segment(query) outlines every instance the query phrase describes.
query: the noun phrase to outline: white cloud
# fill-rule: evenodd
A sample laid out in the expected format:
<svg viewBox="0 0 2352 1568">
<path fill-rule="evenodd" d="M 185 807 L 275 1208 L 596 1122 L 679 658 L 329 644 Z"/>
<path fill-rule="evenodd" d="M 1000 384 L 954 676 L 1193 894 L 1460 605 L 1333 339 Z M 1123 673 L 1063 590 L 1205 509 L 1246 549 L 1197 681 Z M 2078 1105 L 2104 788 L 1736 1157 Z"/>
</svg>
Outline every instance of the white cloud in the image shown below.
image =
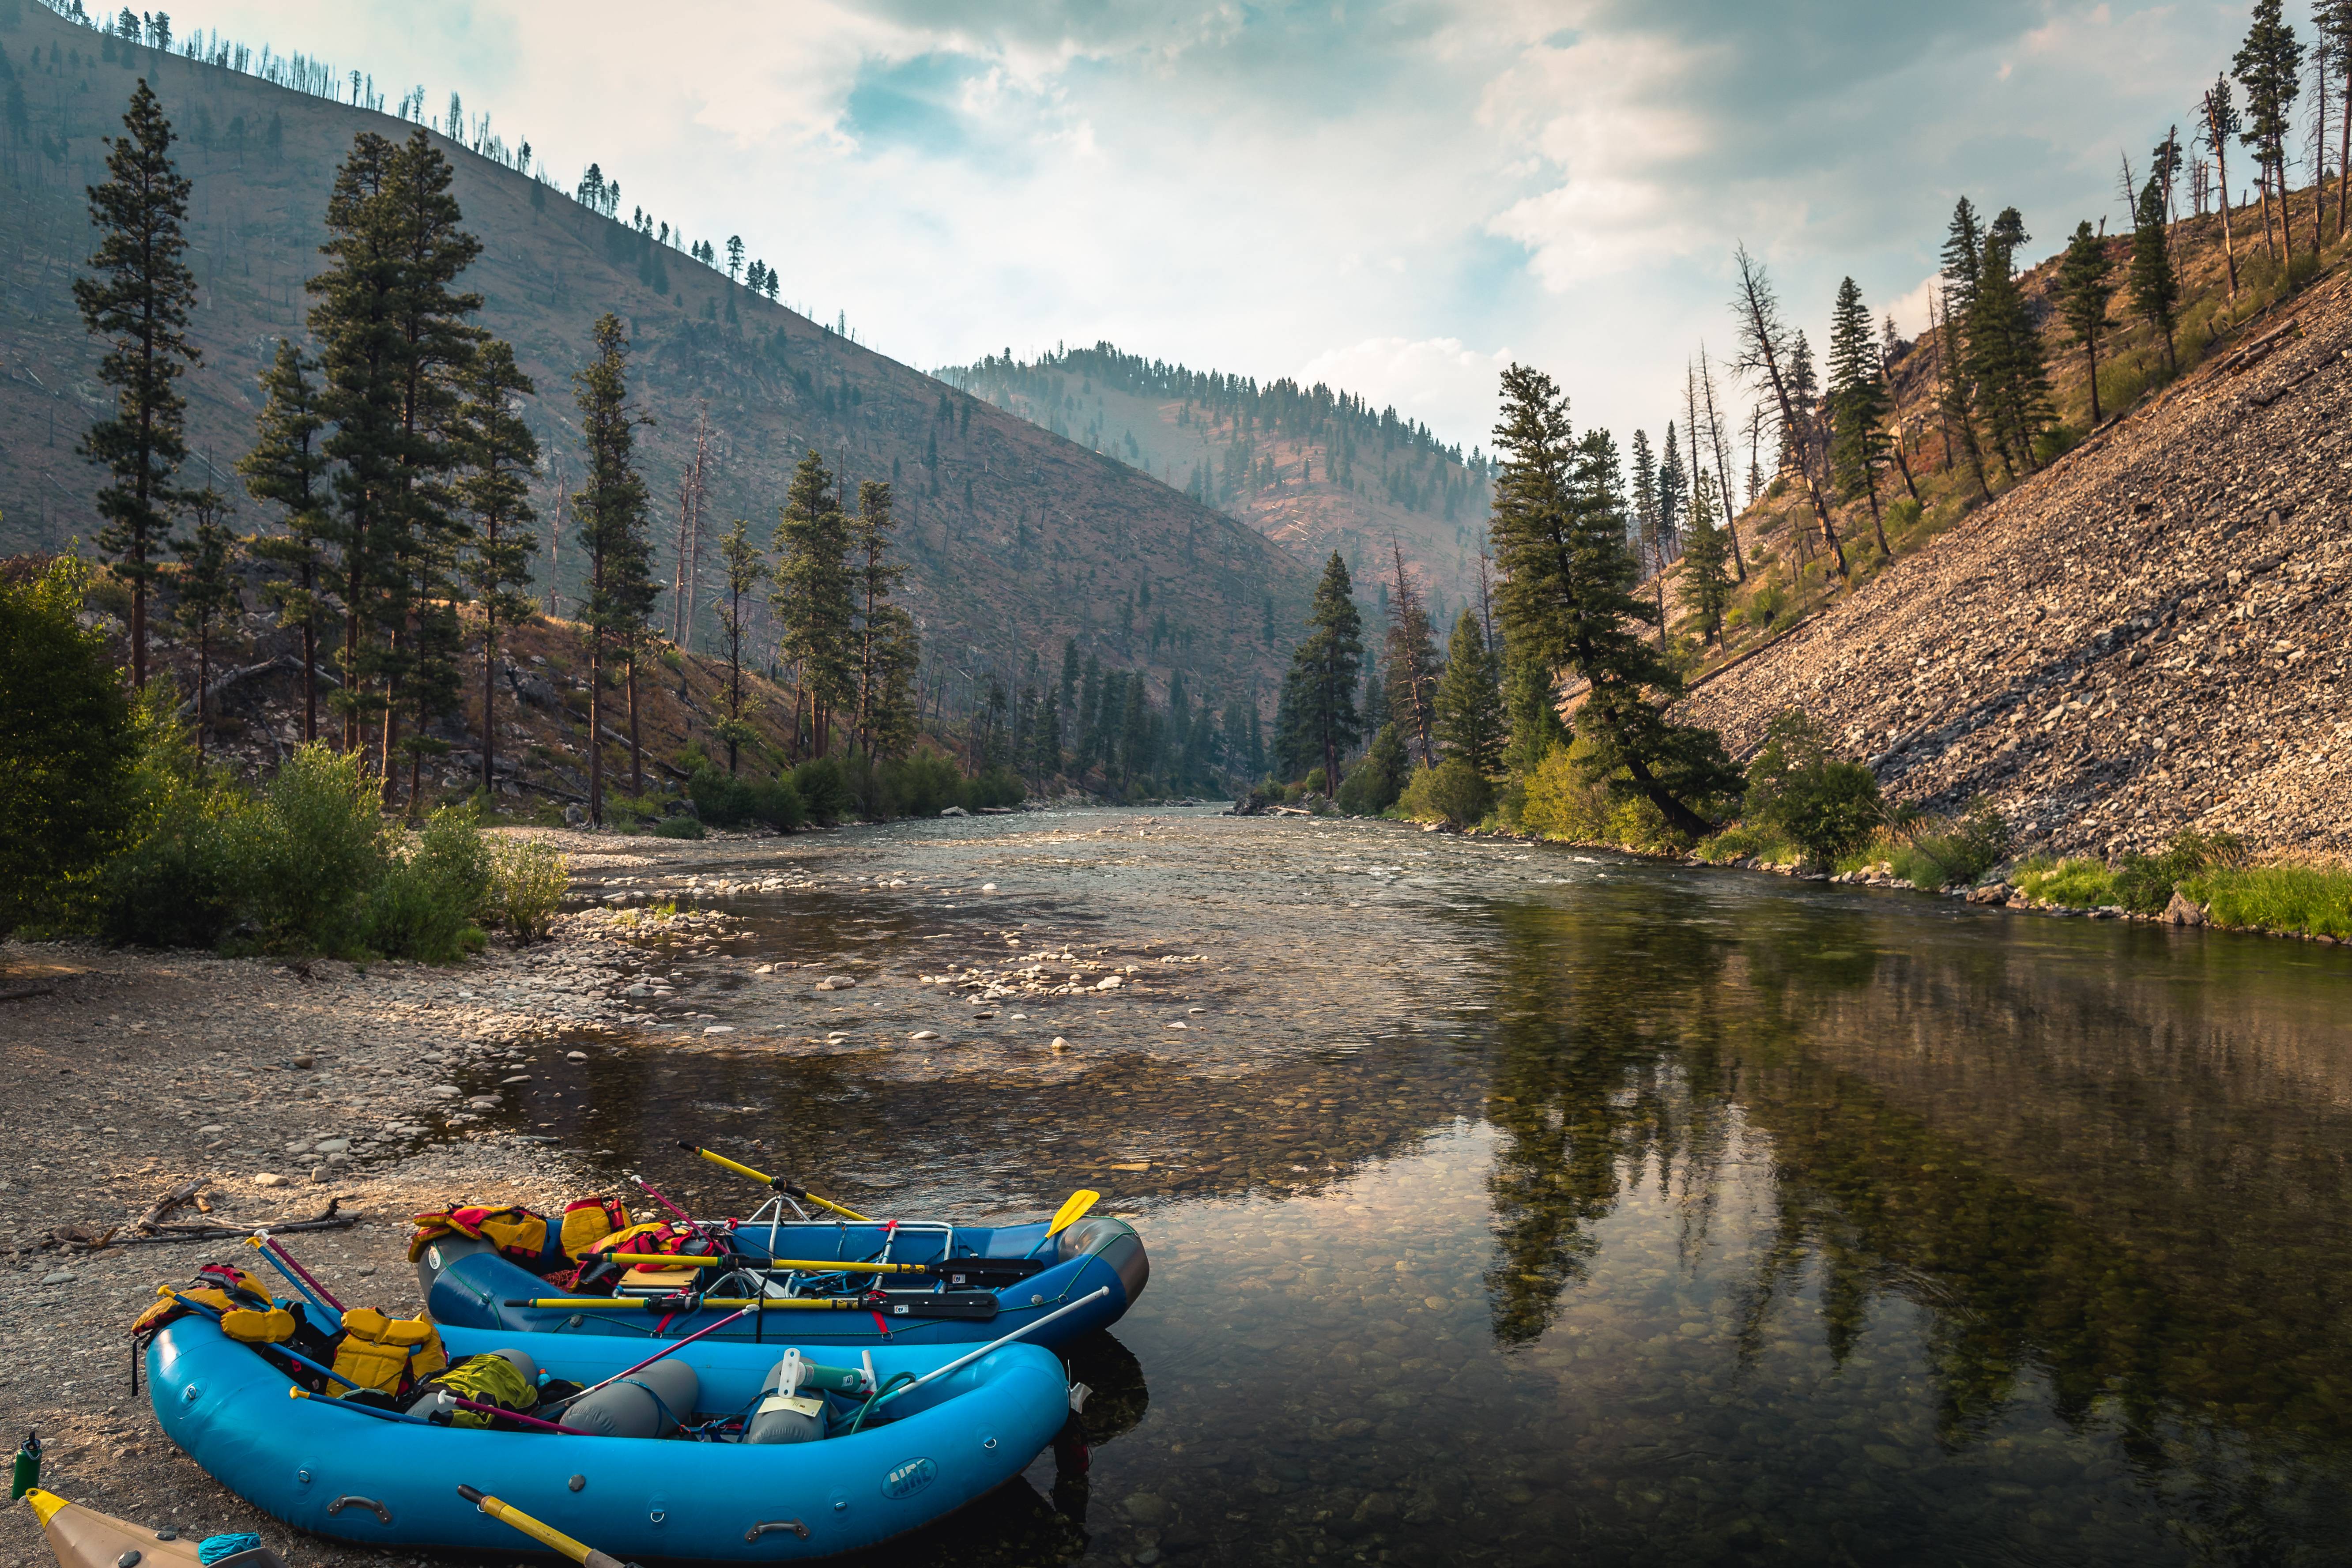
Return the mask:
<svg viewBox="0 0 2352 1568">
<path fill-rule="evenodd" d="M 1366 340 L 1314 356 L 1297 373 L 1303 385 L 1321 382 L 1364 396 L 1375 409 L 1392 405 L 1402 417 L 1428 423 L 1448 440 L 1459 439 L 1465 447 L 1485 445 L 1491 415 L 1469 431 L 1441 423 L 1467 410 L 1495 408 L 1500 374 L 1515 359 L 1508 347 L 1483 354 L 1454 338 L 1411 340 L 1391 337 Z"/>
</svg>

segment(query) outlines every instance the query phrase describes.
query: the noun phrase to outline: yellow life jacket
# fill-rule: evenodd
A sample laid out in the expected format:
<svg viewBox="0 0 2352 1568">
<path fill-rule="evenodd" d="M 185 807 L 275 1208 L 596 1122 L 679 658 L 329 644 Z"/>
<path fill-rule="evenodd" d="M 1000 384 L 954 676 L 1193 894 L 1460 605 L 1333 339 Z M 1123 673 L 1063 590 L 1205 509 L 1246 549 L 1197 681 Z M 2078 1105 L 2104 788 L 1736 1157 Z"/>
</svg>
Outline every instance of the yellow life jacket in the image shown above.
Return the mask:
<svg viewBox="0 0 2352 1568">
<path fill-rule="evenodd" d="M 224 1315 L 249 1310 L 248 1316 L 263 1316 L 277 1309 L 266 1283 L 256 1276 L 227 1264 L 211 1264 L 200 1269 L 192 1283 L 184 1287 L 157 1286 L 157 1298 L 135 1321 L 131 1332 L 135 1335 L 155 1331 L 189 1310 L 188 1302 L 198 1303 Z M 290 1316 L 284 1332 L 274 1335 L 274 1340 L 282 1340 L 293 1331 Z"/>
<path fill-rule="evenodd" d="M 265 1344 L 284 1342 L 292 1337 L 296 1329 L 296 1320 L 291 1312 L 282 1308 L 273 1307 L 265 1312 L 243 1308 L 224 1312 L 220 1324 L 223 1332 L 230 1339 L 247 1344 Z"/>
<path fill-rule="evenodd" d="M 398 1395 L 445 1370 L 448 1360 L 434 1325 L 425 1318 L 392 1320 L 374 1308 L 353 1308 L 343 1313 L 343 1332 L 336 1342 L 333 1366 L 334 1373 L 366 1390 Z M 349 1392 L 338 1384 L 331 1392 L 339 1397 Z"/>
<path fill-rule="evenodd" d="M 595 1196 L 567 1205 L 561 1222 L 560 1244 L 564 1254 L 576 1264 L 609 1237 L 632 1229 L 635 1222 L 620 1198 Z"/>
<path fill-rule="evenodd" d="M 545 1218 L 520 1205 L 464 1205 L 412 1216 L 417 1227 L 412 1237 L 408 1258 L 414 1264 L 433 1242 L 451 1234 L 491 1241 L 509 1258 L 536 1269 L 542 1262 L 548 1250 L 549 1226 Z"/>
</svg>

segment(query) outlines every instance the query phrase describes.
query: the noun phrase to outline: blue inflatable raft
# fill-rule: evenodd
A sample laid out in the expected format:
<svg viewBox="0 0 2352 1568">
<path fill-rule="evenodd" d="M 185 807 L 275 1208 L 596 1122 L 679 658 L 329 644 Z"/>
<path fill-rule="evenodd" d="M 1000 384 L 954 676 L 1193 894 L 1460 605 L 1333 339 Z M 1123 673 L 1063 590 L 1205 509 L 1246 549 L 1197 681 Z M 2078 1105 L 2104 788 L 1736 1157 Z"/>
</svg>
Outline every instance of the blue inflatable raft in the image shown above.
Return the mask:
<svg viewBox="0 0 2352 1568">
<path fill-rule="evenodd" d="M 936 1222 L 737 1222 L 729 1234 L 739 1267 L 699 1270 L 695 1295 L 571 1297 L 478 1240 L 452 1237 L 431 1243 L 417 1258 L 419 1283 L 432 1318 L 440 1324 L 515 1331 L 677 1338 L 705 1329 L 751 1302 L 760 1305 L 713 1337 L 855 1351 L 883 1346 L 976 1344 L 997 1339 L 1106 1287 L 1108 1293 L 1046 1326 L 1036 1342 L 1057 1349 L 1112 1324 L 1134 1303 L 1149 1281 L 1149 1258 L 1133 1226 L 1110 1216 L 1087 1216 L 1050 1237 L 1045 1222 L 1002 1227 L 964 1227 Z M 772 1259 L 824 1263 L 824 1269 L 778 1272 L 762 1268 Z M 922 1266 L 918 1274 L 860 1272 L 859 1263 Z"/>
<path fill-rule="evenodd" d="M 213 1321 L 191 1314 L 163 1327 L 145 1353 L 153 1405 L 165 1433 L 223 1485 L 293 1527 L 368 1545 L 515 1552 L 515 1534 L 457 1493 L 461 1483 L 509 1503 L 568 1535 L 617 1557 L 762 1563 L 809 1559 L 868 1547 L 937 1519 L 1014 1478 L 1054 1439 L 1067 1417 L 1069 1388 L 1055 1355 L 1030 1343 L 1008 1343 L 877 1410 L 877 1426 L 821 1439 L 768 1444 L 519 1432 L 397 1423 L 293 1394 L 289 1377 L 251 1348 L 227 1339 Z M 519 1349 L 551 1376 L 593 1384 L 644 1359 L 644 1341 L 606 1335 L 541 1335 L 443 1326 L 441 1335 L 451 1357 Z M 721 1342 L 713 1337 L 673 1352 L 697 1377 L 696 1418 L 764 1407 L 762 1390 L 787 1343 Z M 877 1382 L 938 1370 L 976 1348 L 878 1345 L 870 1351 Z"/>
</svg>

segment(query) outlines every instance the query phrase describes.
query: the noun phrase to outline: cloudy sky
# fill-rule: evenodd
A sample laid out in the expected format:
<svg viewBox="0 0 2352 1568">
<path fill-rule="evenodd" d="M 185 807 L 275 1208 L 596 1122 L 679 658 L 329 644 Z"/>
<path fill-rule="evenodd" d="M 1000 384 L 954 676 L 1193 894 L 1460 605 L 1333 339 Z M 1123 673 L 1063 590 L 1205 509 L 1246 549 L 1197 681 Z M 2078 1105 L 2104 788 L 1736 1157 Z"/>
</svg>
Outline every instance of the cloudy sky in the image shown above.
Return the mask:
<svg viewBox="0 0 2352 1568">
<path fill-rule="evenodd" d="M 1542 364 L 1571 393 L 1580 423 L 1657 431 L 1678 405 L 1685 357 L 1729 347 L 1727 257 L 1741 238 L 1769 265 L 1794 318 L 1817 338 L 1842 274 L 1912 328 L 1954 197 L 2021 207 L 2041 256 L 2080 217 L 2116 216 L 2118 153 L 2138 165 L 2234 48 L 2248 6 L 2012 0 L 1332 0 L 1302 5 L 1102 0 L 675 0 L 655 6 L 595 0 L 349 0 L 331 7 L 264 0 L 188 0 L 175 30 L 202 27 L 371 72 L 388 101 L 418 84 L 437 113 L 454 88 L 509 142 L 527 135 L 567 186 L 593 158 L 650 213 L 699 239 L 738 234 L 782 274 L 784 296 L 919 367 L 1108 338 L 1127 350 L 1258 376 L 1324 379 L 1402 410 L 1465 446 L 1487 440 L 1496 368 L 1515 358 Z"/>
</svg>

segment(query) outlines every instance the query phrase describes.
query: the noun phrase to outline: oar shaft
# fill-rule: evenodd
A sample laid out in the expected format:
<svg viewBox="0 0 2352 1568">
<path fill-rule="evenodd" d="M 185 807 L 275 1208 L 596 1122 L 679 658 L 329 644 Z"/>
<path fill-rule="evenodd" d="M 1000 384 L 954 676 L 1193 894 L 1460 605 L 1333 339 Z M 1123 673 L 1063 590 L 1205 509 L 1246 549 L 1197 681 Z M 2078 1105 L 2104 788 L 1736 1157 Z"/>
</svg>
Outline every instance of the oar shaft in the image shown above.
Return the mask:
<svg viewBox="0 0 2352 1568">
<path fill-rule="evenodd" d="M 341 1409 L 388 1421 L 430 1426 L 432 1422 L 399 1412 L 385 1410 L 368 1405 L 352 1404 L 345 1400 L 320 1397 L 297 1386 L 289 1386 L 289 1398 L 312 1400 L 323 1405 Z"/>
<path fill-rule="evenodd" d="M 273 1252 L 322 1300 L 327 1307 L 340 1315 L 344 1310 L 340 1302 L 274 1236 L 264 1230 L 256 1233 L 269 1251 Z"/>
<path fill-rule="evenodd" d="M 1103 1286 L 1084 1297 L 1041 1317 L 897 1389 L 885 1394 L 875 1402 L 876 1406 L 936 1380 L 942 1378 L 984 1357 L 995 1350 L 1019 1340 L 1055 1321 L 1108 1294 L 1108 1286 Z"/>
<path fill-rule="evenodd" d="M 658 1310 L 673 1312 L 701 1307 L 769 1310 L 866 1310 L 868 1303 L 856 1298 L 745 1299 L 703 1298 L 694 1303 L 662 1298 L 553 1298 L 550 1299 L 506 1299 L 504 1306 L 565 1310 Z"/>
<path fill-rule="evenodd" d="M 336 1328 L 341 1328 L 341 1310 L 333 1305 L 286 1259 L 268 1245 L 266 1232 L 247 1237 L 247 1242 L 301 1294 L 321 1311 L 331 1316 Z"/>
</svg>

